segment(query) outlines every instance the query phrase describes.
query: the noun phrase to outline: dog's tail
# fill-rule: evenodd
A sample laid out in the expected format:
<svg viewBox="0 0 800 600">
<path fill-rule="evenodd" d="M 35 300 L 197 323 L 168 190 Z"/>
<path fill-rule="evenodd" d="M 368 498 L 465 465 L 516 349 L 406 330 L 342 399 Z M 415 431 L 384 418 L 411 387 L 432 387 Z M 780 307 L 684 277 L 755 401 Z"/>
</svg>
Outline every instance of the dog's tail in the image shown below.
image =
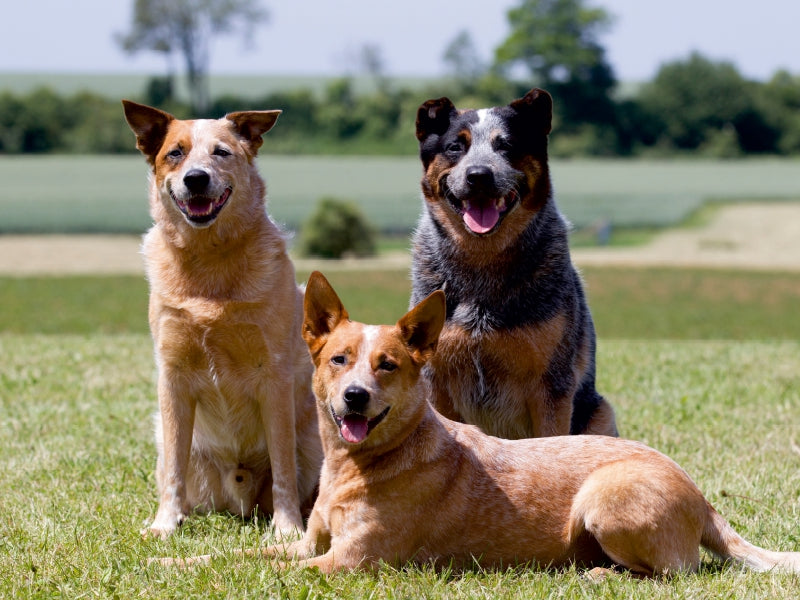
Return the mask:
<svg viewBox="0 0 800 600">
<path fill-rule="evenodd" d="M 742 564 L 751 569 L 758 571 L 765 571 L 774 570 L 800 573 L 800 552 L 780 552 L 767 550 L 751 544 L 741 537 L 725 519 L 709 504 L 708 509 L 708 518 L 701 539 L 701 545 L 724 560 L 733 560 Z"/>
</svg>

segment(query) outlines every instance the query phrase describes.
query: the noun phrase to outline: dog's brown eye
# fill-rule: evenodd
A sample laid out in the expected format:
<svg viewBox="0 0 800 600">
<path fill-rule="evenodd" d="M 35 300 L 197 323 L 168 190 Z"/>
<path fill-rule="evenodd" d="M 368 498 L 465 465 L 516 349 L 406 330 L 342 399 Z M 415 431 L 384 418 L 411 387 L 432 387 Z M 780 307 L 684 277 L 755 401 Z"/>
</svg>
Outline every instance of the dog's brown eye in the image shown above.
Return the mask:
<svg viewBox="0 0 800 600">
<path fill-rule="evenodd" d="M 336 355 L 331 358 L 330 362 L 335 365 L 337 366 L 341 366 L 346 364 L 346 359 L 345 355 Z"/>
<path fill-rule="evenodd" d="M 495 151 L 500 152 L 505 152 L 509 151 L 511 147 L 510 142 L 506 139 L 502 137 L 497 137 L 492 140 L 492 145 Z"/>
<path fill-rule="evenodd" d="M 448 153 L 457 154 L 463 152 L 464 146 L 462 142 L 456 141 L 457 142 L 452 142 L 446 145 L 445 150 Z"/>
<path fill-rule="evenodd" d="M 387 360 L 383 360 L 378 366 L 379 370 L 385 371 L 387 372 L 391 372 L 397 369 L 397 365 L 394 363 Z"/>
<path fill-rule="evenodd" d="M 178 158 L 182 156 L 182 150 L 179 148 L 175 148 L 168 153 L 167 156 L 171 158 Z"/>
<path fill-rule="evenodd" d="M 228 150 L 224 148 L 218 147 L 213 151 L 214 156 L 226 157 L 231 155 L 232 153 Z"/>
</svg>

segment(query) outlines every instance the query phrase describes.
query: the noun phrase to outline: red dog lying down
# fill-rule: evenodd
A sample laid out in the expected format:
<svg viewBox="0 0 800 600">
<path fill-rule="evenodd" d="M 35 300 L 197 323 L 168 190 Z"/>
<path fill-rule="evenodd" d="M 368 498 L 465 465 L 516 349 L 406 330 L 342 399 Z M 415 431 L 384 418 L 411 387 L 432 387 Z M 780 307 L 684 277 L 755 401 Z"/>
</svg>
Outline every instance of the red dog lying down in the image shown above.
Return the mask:
<svg viewBox="0 0 800 600">
<path fill-rule="evenodd" d="M 557 566 L 575 562 L 586 566 L 619 565 L 646 575 L 698 569 L 701 545 L 722 558 L 735 560 L 755 570 L 779 569 L 800 572 L 800 552 L 771 552 L 748 543 L 715 511 L 686 473 L 668 457 L 638 442 L 611 437 L 586 435 L 510 440 L 487 436 L 474 426 L 453 422 L 436 413 L 428 402 L 420 370 L 434 352 L 445 318 L 444 292 L 435 291 L 392 326 L 375 326 L 352 322 L 333 289 L 321 274 L 313 273 L 305 293 L 303 334 L 316 368 L 313 381 L 324 454 L 320 489 L 303 538 L 288 545 L 278 544 L 262 551 L 267 556 L 284 557 L 329 572 L 339 569 L 376 568 L 381 560 L 398 566 L 410 562 L 418 564 L 504 566 L 527 562 Z"/>
</svg>

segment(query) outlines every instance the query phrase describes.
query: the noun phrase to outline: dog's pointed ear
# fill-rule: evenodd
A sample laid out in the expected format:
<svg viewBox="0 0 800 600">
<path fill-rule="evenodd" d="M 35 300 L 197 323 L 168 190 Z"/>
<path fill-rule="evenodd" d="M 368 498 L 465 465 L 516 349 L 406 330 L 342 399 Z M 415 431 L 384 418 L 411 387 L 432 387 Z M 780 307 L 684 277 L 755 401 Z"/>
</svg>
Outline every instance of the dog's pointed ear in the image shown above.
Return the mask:
<svg viewBox="0 0 800 600">
<path fill-rule="evenodd" d="M 316 365 L 319 353 L 326 342 L 328 336 L 341 321 L 347 320 L 349 316 L 337 294 L 324 276 L 318 271 L 313 271 L 310 276 L 305 290 L 304 303 L 304 318 L 302 336 L 309 348 L 312 358 Z"/>
<path fill-rule="evenodd" d="M 253 155 L 259 149 L 263 142 L 262 135 L 269 131 L 273 127 L 282 111 L 278 110 L 267 110 L 265 111 L 245 111 L 229 113 L 224 117 L 233 123 L 236 130 L 250 145 Z"/>
<path fill-rule="evenodd" d="M 456 109 L 451 100 L 445 96 L 441 98 L 429 100 L 422 104 L 418 110 L 416 121 L 416 137 L 422 143 L 429 135 L 441 135 L 447 131 L 451 120 L 457 113 Z"/>
<path fill-rule="evenodd" d="M 514 110 L 521 124 L 526 130 L 547 136 L 550 133 L 552 125 L 552 115 L 553 103 L 550 94 L 544 90 L 539 88 L 535 88 L 531 90 L 522 98 L 512 101 L 509 106 Z"/>
<path fill-rule="evenodd" d="M 122 100 L 125 117 L 130 127 L 137 137 L 137 147 L 147 159 L 152 166 L 155 162 L 155 158 L 162 145 L 167 133 L 168 127 L 175 117 L 168 113 L 152 107 L 140 104 L 127 100 Z"/>
<path fill-rule="evenodd" d="M 397 322 L 397 326 L 410 349 L 413 359 L 419 364 L 423 364 L 428 361 L 435 351 L 441 331 L 445 323 L 446 311 L 445 293 L 441 290 L 436 290 L 419 303 Z"/>
</svg>

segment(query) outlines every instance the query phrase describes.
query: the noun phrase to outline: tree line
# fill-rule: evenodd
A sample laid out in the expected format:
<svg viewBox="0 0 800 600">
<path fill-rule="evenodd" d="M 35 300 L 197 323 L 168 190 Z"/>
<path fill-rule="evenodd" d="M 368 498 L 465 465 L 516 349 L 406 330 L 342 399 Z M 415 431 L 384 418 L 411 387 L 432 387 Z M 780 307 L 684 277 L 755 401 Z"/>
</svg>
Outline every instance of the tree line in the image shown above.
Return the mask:
<svg viewBox="0 0 800 600">
<path fill-rule="evenodd" d="M 800 152 L 800 78 L 781 70 L 766 82 L 747 81 L 731 63 L 712 61 L 694 52 L 689 57 L 662 66 L 652 81 L 646 82 L 623 96 L 614 91 L 582 106 L 558 101 L 569 95 L 557 87 L 549 88 L 555 99 L 554 131 L 551 137 L 551 153 L 555 156 L 664 156 L 690 152 L 715 158 L 755 154 L 791 155 Z M 212 99 L 206 114 L 194 114 L 190 106 L 173 99 L 164 80 L 155 77 L 137 100 L 160 107 L 182 118 L 202 116 L 217 117 L 234 110 L 278 108 L 284 112 L 264 148 L 264 152 L 306 154 L 415 154 L 414 122 L 418 106 L 426 99 L 447 95 L 460 107 L 479 107 L 503 104 L 525 93 L 534 84 L 505 77 L 493 70 L 478 75 L 420 84 L 412 88 L 393 86 L 391 79 L 382 78 L 371 92 L 357 93 L 354 78 L 330 79 L 322 94 L 306 89 L 276 92 L 260 98 L 239 97 L 235 92 Z M 88 92 L 65 96 L 44 87 L 25 94 L 0 93 L 0 153 L 113 153 L 134 152 L 133 138 L 123 119 L 119 100 Z"/>
<path fill-rule="evenodd" d="M 263 151 L 298 153 L 410 154 L 416 151 L 414 125 L 417 107 L 426 99 L 448 95 L 460 107 L 480 107 L 504 104 L 536 85 L 549 91 L 554 99 L 554 129 L 550 148 L 554 156 L 629 156 L 692 153 L 717 157 L 733 157 L 748 154 L 797 154 L 800 150 L 800 78 L 781 70 L 765 83 L 746 80 L 731 63 L 711 60 L 697 53 L 661 66 L 653 80 L 622 93 L 599 38 L 611 27 L 612 18 L 605 10 L 581 0 L 522 0 L 507 13 L 510 35 L 495 49 L 492 61 L 483 61 L 468 31 L 460 31 L 448 45 L 442 58 L 450 75 L 444 79 L 413 87 L 400 87 L 385 75 L 379 46 L 365 45 L 360 61 L 373 84 L 370 93 L 356 93 L 353 77 L 331 79 L 321 95 L 306 89 L 276 92 L 257 99 L 231 93 L 211 99 L 208 92 L 209 37 L 239 26 L 248 39 L 255 24 L 269 17 L 259 0 L 134 0 L 133 27 L 117 39 L 126 51 L 147 51 L 184 56 L 191 98 L 180 102 L 174 93 L 174 73 L 152 78 L 138 100 L 170 111 L 179 117 L 218 117 L 233 110 L 281 108 L 284 112 Z M 24 95 L 0 94 L 0 153 L 71 152 L 108 153 L 132 151 L 131 135 L 124 123 L 118 101 L 87 92 L 64 98 L 46 88 Z"/>
</svg>

